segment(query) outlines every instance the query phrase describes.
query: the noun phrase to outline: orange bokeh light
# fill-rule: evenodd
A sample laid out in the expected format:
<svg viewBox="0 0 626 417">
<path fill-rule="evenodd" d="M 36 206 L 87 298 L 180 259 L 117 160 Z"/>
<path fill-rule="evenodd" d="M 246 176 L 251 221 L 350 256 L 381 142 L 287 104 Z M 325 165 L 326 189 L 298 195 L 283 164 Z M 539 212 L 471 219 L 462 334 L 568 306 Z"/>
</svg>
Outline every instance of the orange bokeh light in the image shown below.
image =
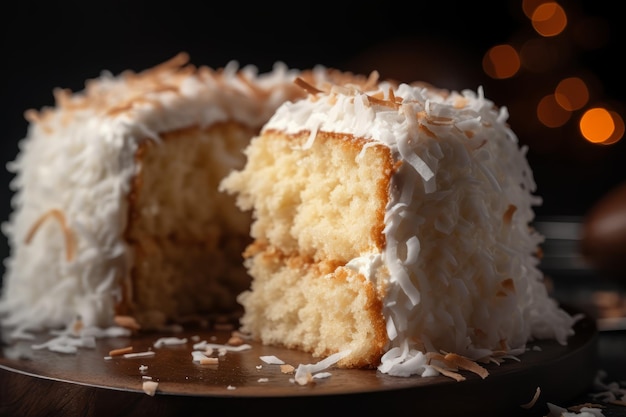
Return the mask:
<svg viewBox="0 0 626 417">
<path fill-rule="evenodd" d="M 531 20 L 534 28 L 539 35 L 546 37 L 550 37 L 558 35 L 564 30 L 567 25 L 567 16 L 563 8 L 557 2 L 545 2 L 536 7 L 532 14 Z"/>
<path fill-rule="evenodd" d="M 553 128 L 561 127 L 569 120 L 571 113 L 559 105 L 554 95 L 550 94 L 542 98 L 538 104 L 536 110 L 537 116 L 541 123 L 548 127 Z"/>
<path fill-rule="evenodd" d="M 579 123 L 580 132 L 587 141 L 594 143 L 603 143 L 608 140 L 611 139 L 616 130 L 616 126 L 612 114 L 607 109 L 599 107 L 588 109 L 581 117 Z"/>
<path fill-rule="evenodd" d="M 525 15 L 530 19 L 532 19 L 532 16 L 537 7 L 544 3 L 551 1 L 552 0 L 523 0 L 522 3 L 522 9 Z"/>
<path fill-rule="evenodd" d="M 486 53 L 483 58 L 483 69 L 487 75 L 495 79 L 503 79 L 512 77 L 520 70 L 521 63 L 519 55 L 513 46 L 506 44 L 502 44 L 491 47 Z"/>
<path fill-rule="evenodd" d="M 560 81 L 555 90 L 555 98 L 559 105 L 565 109 L 565 110 L 572 111 L 580 109 L 587 104 L 589 97 L 589 91 L 585 82 L 580 77 L 569 77 Z"/>
<path fill-rule="evenodd" d="M 626 131 L 626 127 L 623 118 L 617 113 L 613 111 L 609 111 L 610 114 L 614 121 L 615 127 L 613 134 L 606 140 L 601 144 L 606 145 L 611 145 L 620 141 L 623 137 Z"/>
</svg>

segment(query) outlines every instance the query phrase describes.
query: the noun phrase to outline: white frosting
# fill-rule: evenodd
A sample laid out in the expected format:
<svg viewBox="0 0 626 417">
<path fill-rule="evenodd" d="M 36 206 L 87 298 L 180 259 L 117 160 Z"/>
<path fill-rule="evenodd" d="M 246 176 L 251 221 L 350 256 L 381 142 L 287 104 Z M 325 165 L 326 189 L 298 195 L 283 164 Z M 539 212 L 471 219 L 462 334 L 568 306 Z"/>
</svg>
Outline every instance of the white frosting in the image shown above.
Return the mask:
<svg viewBox="0 0 626 417">
<path fill-rule="evenodd" d="M 379 270 L 382 265 L 382 254 L 376 253 L 358 257 L 351 260 L 344 266 L 359 273 L 372 282 L 375 278 L 375 273 Z"/>
<path fill-rule="evenodd" d="M 396 87 L 382 82 L 375 90 L 367 91 L 346 87 L 281 106 L 264 128 L 294 133 L 309 129 L 311 133 L 305 147 L 311 146 L 317 132 L 341 132 L 388 145 L 396 159 L 404 162 L 393 179 L 385 219 L 386 248 L 380 253 L 364 253 L 346 265 L 372 280 L 380 276 L 376 270 L 385 267 L 390 273 L 383 299 L 389 343 L 379 370 L 393 375 L 436 374 L 422 351 L 453 352 L 475 359 L 493 356 L 498 350 L 513 354 L 523 352 L 527 342 L 535 338 L 553 339 L 565 345 L 576 320 L 563 310 L 549 296 L 534 254 L 543 237 L 528 227 L 534 216 L 532 207 L 541 203 L 541 199 L 533 195 L 536 185 L 525 156 L 526 151 L 507 124 L 507 108 L 498 109 L 484 97 L 482 90 L 445 93 L 429 87 L 403 84 Z"/>
<path fill-rule="evenodd" d="M 219 121 L 234 120 L 258 129 L 282 102 L 303 92 L 292 81 L 301 73 L 278 62 L 271 72 L 258 75 L 255 66 L 241 68 L 233 61 L 220 72 L 186 66 L 186 56 L 181 54 L 170 62 L 139 74 L 128 72 L 115 76 L 105 72 L 98 78 L 87 82 L 85 91 L 74 94 L 56 92 L 57 106 L 29 116 L 31 123 L 27 135 L 19 144 L 20 154 L 8 167 L 16 176 L 10 187 L 16 192 L 12 204 L 14 210 L 9 220 L 2 225 L 2 231 L 8 238 L 11 249 L 10 257 L 5 261 L 6 271 L 0 309 L 2 324 L 15 328 L 16 336 L 27 330 L 62 327 L 79 315 L 87 326 L 107 326 L 112 324 L 114 308 L 121 296 L 120 283 L 133 262 L 122 236 L 126 226 L 127 196 L 136 168 L 134 154 L 142 140 L 159 140 L 160 133 L 190 126 L 208 126 Z M 26 244 L 27 234 L 39 219 L 52 210 L 60 212 L 76 244 L 75 256 L 69 262 L 66 258 L 67 244 L 58 218 L 50 217 L 39 226 L 30 243 Z"/>
</svg>

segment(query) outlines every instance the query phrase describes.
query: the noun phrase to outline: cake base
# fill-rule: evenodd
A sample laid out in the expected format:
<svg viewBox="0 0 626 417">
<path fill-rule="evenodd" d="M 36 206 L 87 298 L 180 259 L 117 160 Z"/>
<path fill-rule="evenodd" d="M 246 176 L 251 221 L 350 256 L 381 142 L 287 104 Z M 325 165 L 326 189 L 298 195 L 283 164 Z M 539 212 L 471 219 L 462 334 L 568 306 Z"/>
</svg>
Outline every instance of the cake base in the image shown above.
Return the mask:
<svg viewBox="0 0 626 417">
<path fill-rule="evenodd" d="M 520 361 L 506 360 L 503 364 L 485 364 L 490 374 L 485 380 L 472 373 L 461 371 L 466 380 L 457 382 L 447 377 L 393 377 L 374 370 L 327 368 L 330 376 L 305 385 L 293 382 L 294 375 L 281 372 L 280 365 L 263 363 L 260 356 L 275 356 L 296 367 L 300 364 L 311 364 L 320 361 L 307 353 L 250 343 L 249 349 L 220 356 L 218 365 L 201 365 L 192 361 L 193 344 L 199 341 L 223 345 L 231 335 L 231 331 L 199 329 L 167 334 L 157 333 L 97 340 L 95 348 L 81 348 L 74 354 L 55 353 L 45 349 L 33 350 L 31 346 L 49 339 L 50 335 L 41 335 L 34 341 L 21 341 L 0 346 L 0 415 L 129 416 L 133 415 L 164 416 L 205 416 L 214 411 L 267 413 L 271 415 L 296 415 L 303 411 L 351 410 L 351 414 L 368 413 L 375 409 L 383 409 L 388 413 L 414 413 L 432 416 L 476 415 L 543 416 L 547 414 L 547 401 L 559 405 L 568 403 L 589 389 L 596 374 L 597 329 L 594 321 L 586 317 L 577 323 L 567 346 L 551 341 L 532 342 Z M 153 357 L 105 359 L 111 350 L 133 346 L 133 352 L 154 351 Z M 153 347 L 160 337 L 188 338 L 187 344 Z M 155 396 L 147 395 L 142 388 L 146 376 L 159 383 Z M 538 387 L 542 392 L 531 409 L 520 407 L 532 400 Z M 141 365 L 148 366 L 144 371 L 139 370 Z"/>
</svg>

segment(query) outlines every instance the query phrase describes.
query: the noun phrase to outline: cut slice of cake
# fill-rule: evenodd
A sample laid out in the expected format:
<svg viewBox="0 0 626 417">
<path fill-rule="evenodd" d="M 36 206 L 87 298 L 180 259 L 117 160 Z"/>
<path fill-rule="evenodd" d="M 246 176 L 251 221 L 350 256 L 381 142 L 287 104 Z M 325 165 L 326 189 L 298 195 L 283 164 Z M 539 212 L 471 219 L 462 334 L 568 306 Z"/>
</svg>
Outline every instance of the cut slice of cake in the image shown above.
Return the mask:
<svg viewBox="0 0 626 417">
<path fill-rule="evenodd" d="M 378 82 L 374 72 L 367 83 L 339 83 L 319 89 L 300 79 L 296 82 L 309 92 L 307 99 L 282 104 L 246 150 L 247 165 L 224 178 L 219 189 L 237 197 L 238 206 L 253 216 L 245 264 L 253 280 L 250 288 L 238 297 L 245 310 L 240 328 L 262 343 L 304 350 L 320 357 L 343 352 L 339 367 L 374 367 L 393 375 L 434 375 L 443 369 L 454 370 L 462 360 L 496 360 L 504 355 L 521 354 L 531 339 L 553 339 L 565 345 L 577 319 L 564 311 L 548 293 L 537 263 L 542 236 L 532 229 L 533 207 L 541 203 L 524 148 L 507 124 L 507 109 L 497 107 L 479 91 L 447 92 L 428 85 Z"/>
<path fill-rule="evenodd" d="M 242 265 L 241 253 L 248 243 L 249 215 L 236 209 L 233 198 L 217 191 L 218 182 L 232 169 L 242 167 L 245 160 L 241 151 L 283 101 L 304 97 L 303 91 L 293 83 L 296 76 L 303 74 L 278 62 L 269 73 L 259 74 L 254 66 L 241 67 L 234 61 L 218 70 L 190 65 L 184 52 L 167 62 L 142 72 L 127 71 L 115 76 L 105 71 L 98 79 L 88 81 L 84 92 L 55 91 L 56 106 L 26 113 L 30 126 L 17 158 L 8 168 L 17 175 L 11 186 L 15 192 L 12 217 L 2 226 L 10 245 L 0 309 L 2 324 L 15 328 L 14 334 L 29 330 L 64 327 L 78 316 L 84 325 L 111 326 L 117 315 L 128 315 L 143 329 L 156 328 L 194 314 L 241 311 L 234 297 L 249 286 L 250 279 Z"/>
</svg>

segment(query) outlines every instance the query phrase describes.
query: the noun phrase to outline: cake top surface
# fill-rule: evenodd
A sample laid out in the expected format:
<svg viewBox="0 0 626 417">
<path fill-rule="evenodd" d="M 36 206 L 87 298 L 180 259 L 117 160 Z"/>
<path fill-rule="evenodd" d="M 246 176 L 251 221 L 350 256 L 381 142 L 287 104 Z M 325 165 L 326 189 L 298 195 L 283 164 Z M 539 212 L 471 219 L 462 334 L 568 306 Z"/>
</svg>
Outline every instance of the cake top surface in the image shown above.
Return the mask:
<svg viewBox="0 0 626 417">
<path fill-rule="evenodd" d="M 104 70 L 97 78 L 88 80 L 83 91 L 75 92 L 60 88 L 54 89 L 55 105 L 39 110 L 27 110 L 25 116 L 33 125 L 40 126 L 47 132 L 63 129 L 68 129 L 81 123 L 92 123 L 96 121 L 115 125 L 124 131 L 131 131 L 138 126 L 143 126 L 143 132 L 172 130 L 193 124 L 204 126 L 227 119 L 235 120 L 256 128 L 260 127 L 269 117 L 281 102 L 302 97 L 304 93 L 292 83 L 295 78 L 301 71 L 287 68 L 283 62 L 276 62 L 270 72 L 260 74 L 255 66 L 240 67 L 236 61 L 232 61 L 222 68 L 214 69 L 204 66 L 197 67 L 189 63 L 189 56 L 185 53 L 180 53 L 169 60 L 139 73 L 129 70 L 116 75 Z"/>
<path fill-rule="evenodd" d="M 303 147 L 310 146 L 318 131 L 338 132 L 372 140 L 384 144 L 401 153 L 403 158 L 414 166 L 425 180 L 432 178 L 433 172 L 414 152 L 403 152 L 412 146 L 407 142 L 415 142 L 425 136 L 434 138 L 441 134 L 448 135 L 451 131 L 466 140 L 469 146 L 479 147 L 487 141 L 485 132 L 495 129 L 500 131 L 512 142 L 517 144 L 517 137 L 507 124 L 508 112 L 506 107 L 497 108 L 492 101 L 485 98 L 482 86 L 476 90 L 450 91 L 434 87 L 422 82 L 397 84 L 392 81 L 378 80 L 378 72 L 372 72 L 368 79 L 343 79 L 343 83 L 329 84 L 323 89 L 319 89 L 299 77 L 296 82 L 309 92 L 307 99 L 284 103 L 264 127 L 265 130 L 274 129 L 295 133 L 305 130 L 310 131 L 309 141 Z"/>
</svg>

